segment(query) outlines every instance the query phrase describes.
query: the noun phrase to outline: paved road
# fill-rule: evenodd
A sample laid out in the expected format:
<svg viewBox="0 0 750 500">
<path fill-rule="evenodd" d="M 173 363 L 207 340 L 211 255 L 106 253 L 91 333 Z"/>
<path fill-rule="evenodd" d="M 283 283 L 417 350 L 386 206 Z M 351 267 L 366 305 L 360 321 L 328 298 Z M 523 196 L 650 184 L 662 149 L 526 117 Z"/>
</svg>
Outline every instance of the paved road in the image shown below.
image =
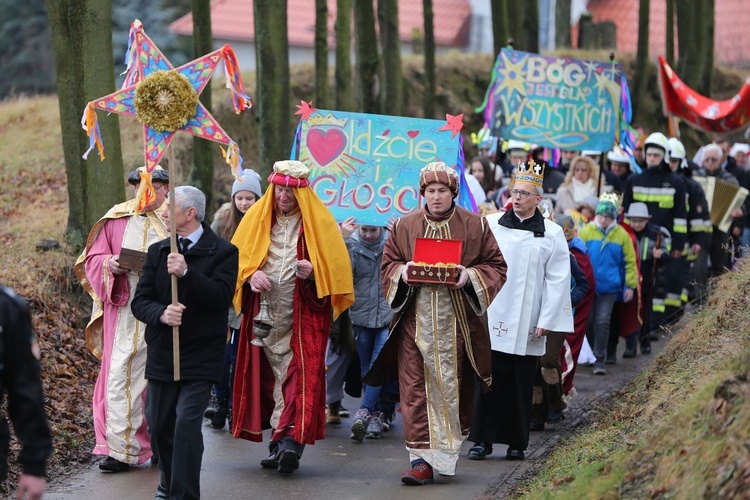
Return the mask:
<svg viewBox="0 0 750 500">
<path fill-rule="evenodd" d="M 401 421 L 398 416 L 392 430 L 379 440 L 366 440 L 361 445 L 350 441 L 348 427 L 352 419 L 344 419 L 342 426 L 328 426 L 326 439 L 306 448 L 299 470 L 289 477 L 282 477 L 275 471 L 260 468 L 259 461 L 267 456 L 267 444 L 252 443 L 234 439 L 227 430 L 214 430 L 206 423 L 204 429 L 205 450 L 201 477 L 202 497 L 208 499 L 278 498 L 331 499 L 399 499 L 406 495 L 411 499 L 439 499 L 502 498 L 509 493 L 518 479 L 541 461 L 561 436 L 551 425 L 546 431 L 532 433 L 526 461 L 512 462 L 504 459 L 506 446 L 497 445 L 494 454 L 484 461 L 468 461 L 465 456 L 471 443 L 465 441 L 455 477 L 436 477 L 436 484 L 419 487 L 411 487 L 400 484 L 400 474 L 408 468 L 408 456 L 404 446 Z M 69 500 L 87 498 L 105 498 L 109 500 L 152 499 L 158 482 L 158 468 L 148 466 L 133 468 L 128 473 L 114 474 L 101 473 L 95 463 L 62 482 L 50 484 L 46 500 Z M 633 378 L 666 342 L 654 343 L 655 352 L 652 356 L 619 361 L 618 365 L 608 366 L 609 374 L 603 377 L 591 375 L 591 368 L 580 367 L 576 378 L 578 394 L 567 410 L 568 417 L 559 426 L 564 431 L 576 428 L 587 409 L 598 399 Z M 358 406 L 358 400 L 345 399 L 345 406 L 354 412 Z"/>
</svg>

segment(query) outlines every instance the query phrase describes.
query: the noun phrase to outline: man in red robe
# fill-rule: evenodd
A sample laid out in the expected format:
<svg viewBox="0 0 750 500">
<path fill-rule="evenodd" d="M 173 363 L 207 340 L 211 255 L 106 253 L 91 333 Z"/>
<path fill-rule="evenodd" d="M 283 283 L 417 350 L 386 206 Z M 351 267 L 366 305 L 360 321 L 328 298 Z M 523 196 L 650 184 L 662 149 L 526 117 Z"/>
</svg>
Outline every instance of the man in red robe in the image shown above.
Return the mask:
<svg viewBox="0 0 750 500">
<path fill-rule="evenodd" d="M 247 211 L 231 242 L 240 249 L 239 271 L 234 306 L 243 316 L 233 392 L 234 401 L 232 431 L 235 437 L 261 442 L 263 429 L 272 428 L 270 456 L 260 462 L 264 468 L 276 468 L 280 474 L 290 474 L 298 468 L 304 446 L 324 437 L 325 423 L 325 356 L 332 314 L 335 319 L 354 302 L 352 273 L 348 252 L 334 217 L 310 188 L 307 167 L 299 161 L 281 161 L 275 163 L 266 194 Z M 252 344 L 254 320 L 262 301 L 267 308 L 272 328 L 267 336 Z"/>
<path fill-rule="evenodd" d="M 433 483 L 433 468 L 442 475 L 454 476 L 460 447 L 468 434 L 473 406 L 474 374 L 479 378 L 478 386 L 487 389 L 491 383 L 490 345 L 485 311 L 505 282 L 506 270 L 505 261 L 485 219 L 456 205 L 453 200 L 458 195 L 458 174 L 440 161 L 426 165 L 420 172 L 420 192 L 427 202 L 423 208 L 397 221 L 383 251 L 382 275 L 385 298 L 395 312 L 388 340 L 364 381 L 376 385 L 398 378 L 406 444 L 412 467 L 401 476 L 402 483 L 413 485 Z M 419 283 L 407 270 L 414 263 L 416 238 L 453 239 L 463 241 L 458 268 L 460 272 L 458 283 Z"/>
</svg>

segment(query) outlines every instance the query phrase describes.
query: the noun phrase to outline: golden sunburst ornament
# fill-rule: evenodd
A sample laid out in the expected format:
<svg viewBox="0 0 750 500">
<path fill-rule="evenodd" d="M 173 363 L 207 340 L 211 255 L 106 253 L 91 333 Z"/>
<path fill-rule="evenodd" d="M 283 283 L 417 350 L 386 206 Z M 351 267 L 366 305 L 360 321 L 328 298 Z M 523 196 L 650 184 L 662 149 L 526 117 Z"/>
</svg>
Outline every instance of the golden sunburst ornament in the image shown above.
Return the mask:
<svg viewBox="0 0 750 500">
<path fill-rule="evenodd" d="M 174 96 L 169 90 L 163 89 L 158 92 L 156 98 L 156 105 L 164 110 L 170 106 L 174 100 Z"/>
<path fill-rule="evenodd" d="M 173 132 L 183 127 L 195 115 L 198 102 L 198 95 L 189 80 L 183 75 L 175 71 L 155 71 L 137 84 L 133 101 L 137 119 L 158 132 Z"/>
</svg>

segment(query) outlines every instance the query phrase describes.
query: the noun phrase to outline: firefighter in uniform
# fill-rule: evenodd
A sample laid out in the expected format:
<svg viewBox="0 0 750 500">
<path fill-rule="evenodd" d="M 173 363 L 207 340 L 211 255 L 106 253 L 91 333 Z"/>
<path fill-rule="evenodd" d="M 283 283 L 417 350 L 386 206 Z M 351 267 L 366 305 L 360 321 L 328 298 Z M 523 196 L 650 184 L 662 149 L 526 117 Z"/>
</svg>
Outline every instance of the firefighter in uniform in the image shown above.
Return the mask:
<svg viewBox="0 0 750 500">
<path fill-rule="evenodd" d="M 697 259 L 702 248 L 708 248 L 712 231 L 712 222 L 710 212 L 705 195 L 701 186 L 692 177 L 692 171 L 688 161 L 685 146 L 676 138 L 670 138 L 668 142 L 670 147 L 670 158 L 669 162 L 671 170 L 681 176 L 686 188 L 688 220 L 687 247 L 685 257 L 687 265 L 686 272 L 684 276 L 683 287 L 680 298 L 683 308 L 688 301 L 692 284 L 692 274 L 689 269 Z"/>
<path fill-rule="evenodd" d="M 623 206 L 627 211 L 632 202 L 642 202 L 646 204 L 652 217 L 651 222 L 667 229 L 672 236 L 672 243 L 669 262 L 663 268 L 661 275 L 662 286 L 657 286 L 657 293 L 654 297 L 652 323 L 654 330 L 650 335 L 650 340 L 659 340 L 655 330 L 677 318 L 677 312 L 682 306 L 681 298 L 683 285 L 683 277 L 687 271 L 684 255 L 687 243 L 687 218 L 685 182 L 669 168 L 669 143 L 667 137 L 660 133 L 652 133 L 644 143 L 647 167 L 642 173 L 633 175 L 628 180 L 623 195 Z"/>
</svg>

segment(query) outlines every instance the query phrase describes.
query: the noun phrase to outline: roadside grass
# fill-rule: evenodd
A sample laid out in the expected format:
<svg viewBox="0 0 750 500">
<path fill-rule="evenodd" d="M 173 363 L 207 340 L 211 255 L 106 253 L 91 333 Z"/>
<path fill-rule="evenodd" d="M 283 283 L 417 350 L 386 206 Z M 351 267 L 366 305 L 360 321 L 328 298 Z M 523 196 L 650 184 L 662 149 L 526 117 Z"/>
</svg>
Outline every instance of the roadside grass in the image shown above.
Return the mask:
<svg viewBox="0 0 750 500">
<path fill-rule="evenodd" d="M 750 263 L 741 262 L 737 271 L 723 275 L 713 286 L 710 299 L 705 307 L 682 321 L 657 359 L 629 385 L 593 410 L 589 425 L 567 441 L 558 445 L 536 476 L 523 484 L 516 493 L 524 498 L 748 498 L 750 494 L 750 290 Z"/>
</svg>

